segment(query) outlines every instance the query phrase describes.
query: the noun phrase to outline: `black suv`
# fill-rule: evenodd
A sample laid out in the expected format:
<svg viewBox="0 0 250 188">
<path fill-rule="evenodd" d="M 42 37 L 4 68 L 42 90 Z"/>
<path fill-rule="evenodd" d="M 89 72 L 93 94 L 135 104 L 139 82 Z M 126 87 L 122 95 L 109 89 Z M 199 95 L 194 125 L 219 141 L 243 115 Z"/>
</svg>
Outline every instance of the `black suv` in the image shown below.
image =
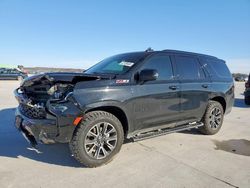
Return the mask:
<svg viewBox="0 0 250 188">
<path fill-rule="evenodd" d="M 210 135 L 217 133 L 221 128 L 224 115 L 230 112 L 234 101 L 234 85 L 232 76 L 224 61 L 215 57 L 201 54 L 171 50 L 155 51 L 150 51 L 128 53 L 112 56 L 95 65 L 83 73 L 48 73 L 26 78 L 19 88 L 15 90 L 15 95 L 20 104 L 16 111 L 16 117 L 15 126 L 23 133 L 33 146 L 36 146 L 37 142 L 50 143 L 58 142 L 63 143 L 69 143 L 72 154 L 79 162 L 89 167 L 97 167 L 110 161 L 119 151 L 125 139 L 134 141 L 183 130 L 194 128 L 198 128 L 202 133 Z"/>
</svg>

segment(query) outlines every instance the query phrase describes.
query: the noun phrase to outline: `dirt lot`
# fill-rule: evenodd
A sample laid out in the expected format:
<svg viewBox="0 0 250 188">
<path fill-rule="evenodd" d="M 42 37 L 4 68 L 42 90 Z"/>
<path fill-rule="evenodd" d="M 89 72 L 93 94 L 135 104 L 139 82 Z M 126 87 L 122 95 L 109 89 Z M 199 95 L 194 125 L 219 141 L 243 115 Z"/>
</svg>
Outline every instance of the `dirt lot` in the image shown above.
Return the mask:
<svg viewBox="0 0 250 188">
<path fill-rule="evenodd" d="M 21 135 L 15 129 L 13 125 L 15 108 L 17 104 L 13 95 L 14 88 L 18 87 L 19 83 L 15 81 L 0 81 L 0 188 L 11 187 L 15 188 L 20 187 L 28 188 L 49 187 L 118 187 L 152 187 L 250 187 L 250 107 L 245 106 L 242 94 L 244 90 L 244 83 L 236 83 L 236 98 L 234 107 L 231 113 L 226 116 L 222 129 L 217 135 L 211 136 L 205 136 L 200 134 L 195 130 L 188 132 L 176 133 L 134 143 L 124 144 L 121 151 L 118 155 L 110 164 L 102 167 L 93 169 L 83 168 L 70 156 L 68 146 L 63 144 L 51 145 L 40 145 L 40 149 L 41 153 L 29 150 L 29 146 Z"/>
</svg>

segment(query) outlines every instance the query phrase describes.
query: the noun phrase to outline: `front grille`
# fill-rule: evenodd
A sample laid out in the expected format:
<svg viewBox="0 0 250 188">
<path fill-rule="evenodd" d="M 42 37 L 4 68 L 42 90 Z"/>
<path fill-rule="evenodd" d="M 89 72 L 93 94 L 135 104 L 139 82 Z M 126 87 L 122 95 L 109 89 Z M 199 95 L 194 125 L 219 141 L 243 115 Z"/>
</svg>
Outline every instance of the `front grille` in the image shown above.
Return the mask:
<svg viewBox="0 0 250 188">
<path fill-rule="evenodd" d="M 25 104 L 20 104 L 19 107 L 20 111 L 26 116 L 29 118 L 34 119 L 42 119 L 46 118 L 46 112 L 44 108 L 32 107 Z"/>
</svg>

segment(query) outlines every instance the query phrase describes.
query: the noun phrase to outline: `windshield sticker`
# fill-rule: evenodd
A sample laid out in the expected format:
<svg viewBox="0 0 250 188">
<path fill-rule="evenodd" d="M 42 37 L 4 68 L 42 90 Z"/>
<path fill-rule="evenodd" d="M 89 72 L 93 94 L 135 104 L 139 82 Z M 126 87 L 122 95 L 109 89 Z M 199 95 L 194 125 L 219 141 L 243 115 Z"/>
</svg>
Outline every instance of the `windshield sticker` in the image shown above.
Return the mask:
<svg viewBox="0 0 250 188">
<path fill-rule="evenodd" d="M 118 79 L 120 80 L 116 80 L 117 85 L 118 84 L 122 84 L 129 83 L 129 80 L 125 79 Z"/>
<path fill-rule="evenodd" d="M 129 62 L 123 61 L 118 64 L 120 65 L 130 67 L 134 65 L 134 63 L 133 62 Z"/>
</svg>

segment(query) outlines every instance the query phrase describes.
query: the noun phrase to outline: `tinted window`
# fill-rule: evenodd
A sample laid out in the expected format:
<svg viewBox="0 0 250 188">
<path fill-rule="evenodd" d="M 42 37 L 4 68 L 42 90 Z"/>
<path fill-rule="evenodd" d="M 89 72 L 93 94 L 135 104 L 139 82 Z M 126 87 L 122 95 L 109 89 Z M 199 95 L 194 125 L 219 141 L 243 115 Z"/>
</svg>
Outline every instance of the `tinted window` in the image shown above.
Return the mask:
<svg viewBox="0 0 250 188">
<path fill-rule="evenodd" d="M 231 74 L 229 70 L 224 61 L 220 60 L 214 60 L 210 59 L 210 60 L 208 59 L 207 61 L 209 72 L 214 73 L 219 77 L 226 78 L 230 77 L 231 79 Z"/>
<path fill-rule="evenodd" d="M 159 76 L 157 80 L 169 80 L 173 78 L 173 74 L 171 62 L 170 57 L 167 55 L 154 55 L 154 56 L 147 60 L 143 66 L 142 66 L 141 70 L 144 69 L 154 69 L 158 71 Z"/>
<path fill-rule="evenodd" d="M 194 80 L 201 79 L 205 77 L 204 73 L 197 59 L 192 57 L 184 56 L 176 56 L 176 59 L 178 71 L 181 79 L 186 80 Z"/>
</svg>

